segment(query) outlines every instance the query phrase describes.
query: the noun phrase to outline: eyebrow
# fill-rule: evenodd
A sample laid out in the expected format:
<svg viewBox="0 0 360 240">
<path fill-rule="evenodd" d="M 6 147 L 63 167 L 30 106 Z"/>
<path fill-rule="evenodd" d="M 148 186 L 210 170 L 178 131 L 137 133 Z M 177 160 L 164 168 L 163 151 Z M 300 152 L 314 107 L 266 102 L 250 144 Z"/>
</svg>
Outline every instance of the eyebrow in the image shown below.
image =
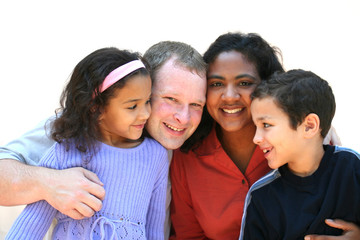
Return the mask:
<svg viewBox="0 0 360 240">
<path fill-rule="evenodd" d="M 141 101 L 143 99 L 130 99 L 124 102 L 122 103 L 125 104 L 135 102 Z M 152 94 L 151 96 L 150 94 L 148 98 L 151 98 Z"/>
<path fill-rule="evenodd" d="M 128 100 L 122 103 L 125 104 L 139 101 L 141 99 L 132 99 Z"/>
<path fill-rule="evenodd" d="M 269 119 L 271 119 L 271 117 L 267 116 L 263 116 L 256 118 L 255 121 L 263 121 Z"/>
<path fill-rule="evenodd" d="M 200 99 L 197 99 L 194 103 L 198 104 L 201 103 L 199 104 L 205 105 L 206 101 L 207 100 L 204 101 Z"/>
<path fill-rule="evenodd" d="M 249 74 L 241 74 L 239 75 L 238 75 L 234 78 L 239 79 L 246 78 L 250 78 L 254 80 L 256 80 L 258 79 L 253 76 Z M 206 78 L 211 79 L 217 79 L 224 80 L 225 78 L 221 76 L 214 74 L 212 75 L 210 75 Z"/>
<path fill-rule="evenodd" d="M 181 98 L 182 94 L 181 93 L 168 91 L 169 92 L 163 92 L 159 94 L 159 95 L 163 97 L 166 96 L 174 96 L 176 98 Z M 206 97 L 204 100 L 200 99 L 197 99 L 192 102 L 192 103 L 196 103 L 199 104 L 197 103 L 205 104 L 206 102 Z"/>
</svg>

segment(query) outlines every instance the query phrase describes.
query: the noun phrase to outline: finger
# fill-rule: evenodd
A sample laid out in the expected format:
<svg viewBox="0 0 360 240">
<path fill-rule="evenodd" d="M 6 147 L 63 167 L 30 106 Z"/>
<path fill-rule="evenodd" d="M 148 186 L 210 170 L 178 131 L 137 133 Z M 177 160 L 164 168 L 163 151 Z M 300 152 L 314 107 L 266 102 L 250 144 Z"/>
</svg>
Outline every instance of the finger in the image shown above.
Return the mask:
<svg viewBox="0 0 360 240">
<path fill-rule="evenodd" d="M 104 187 L 99 185 L 92 182 L 91 181 L 86 189 L 89 193 L 90 194 L 96 198 L 101 201 L 104 200 L 105 196 L 105 191 Z"/>
<path fill-rule="evenodd" d="M 90 216 L 92 216 L 96 211 L 100 211 L 102 207 L 102 200 L 101 200 L 95 196 L 90 194 L 89 194 L 85 197 L 81 199 L 83 205 L 82 205 L 78 207 L 85 210 L 81 210 L 77 208 L 79 212 L 85 216 L 89 216 L 89 214 L 91 214 Z M 94 212 L 89 212 L 89 209 L 84 209 L 86 205 L 87 208 L 89 208 Z"/>
<path fill-rule="evenodd" d="M 335 228 L 341 229 L 345 231 L 347 231 L 352 230 L 356 228 L 356 225 L 352 223 L 344 221 L 345 220 L 337 219 L 334 220 L 330 219 L 326 219 L 325 221 L 327 225 L 328 225 Z"/>
<path fill-rule="evenodd" d="M 336 240 L 340 238 L 332 236 L 318 235 L 308 235 L 303 239 L 308 240 Z"/>
<path fill-rule="evenodd" d="M 75 210 L 74 208 L 74 214 L 81 218 L 79 219 L 87 218 L 93 216 L 95 212 L 92 207 L 84 203 L 79 203 L 76 206 Z"/>
<path fill-rule="evenodd" d="M 96 174 L 88 170 L 84 169 L 83 168 L 83 173 L 86 178 L 95 183 L 99 185 L 103 186 L 103 184 L 100 180 Z"/>
<path fill-rule="evenodd" d="M 73 209 L 65 213 L 64 214 L 76 220 L 80 220 L 84 218 L 84 217 L 80 212 L 75 209 Z"/>
<path fill-rule="evenodd" d="M 101 200 L 104 200 L 105 196 L 105 190 L 102 183 L 97 176 L 97 175 L 90 171 L 83 169 L 83 172 L 84 176 L 90 181 L 83 182 L 83 189 L 84 189 L 97 198 Z M 98 207 L 94 208 L 97 209 L 98 209 Z"/>
</svg>

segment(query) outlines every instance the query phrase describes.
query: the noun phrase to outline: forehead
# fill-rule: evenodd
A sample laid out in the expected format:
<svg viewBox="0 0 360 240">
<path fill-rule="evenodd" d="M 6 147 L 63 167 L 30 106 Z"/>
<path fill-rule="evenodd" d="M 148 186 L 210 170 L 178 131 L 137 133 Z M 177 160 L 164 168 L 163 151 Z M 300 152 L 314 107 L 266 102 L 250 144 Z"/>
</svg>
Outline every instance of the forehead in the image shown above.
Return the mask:
<svg viewBox="0 0 360 240">
<path fill-rule="evenodd" d="M 252 101 L 251 106 L 251 113 L 255 122 L 256 121 L 267 119 L 276 119 L 283 118 L 283 117 L 287 118 L 287 116 L 283 110 L 277 105 L 273 97 L 267 97 L 263 98 L 256 98 Z"/>
<path fill-rule="evenodd" d="M 115 95 L 114 93 L 115 98 L 127 99 L 128 98 L 133 98 L 137 99 L 137 98 L 141 99 L 145 97 L 146 99 L 151 92 L 151 81 L 150 76 L 146 75 L 147 76 L 137 75 L 128 79 L 123 87 L 115 90 Z"/>
<path fill-rule="evenodd" d="M 189 92 L 196 92 L 197 98 L 201 99 L 205 98 L 206 88 L 206 80 L 205 73 L 201 76 L 195 72 L 193 72 L 186 68 L 178 64 L 174 63 L 174 60 L 169 60 L 160 68 L 156 76 L 156 79 L 154 79 L 153 94 L 159 94 L 169 92 L 175 93 L 179 95 L 188 93 Z"/>
<path fill-rule="evenodd" d="M 229 74 L 237 74 L 246 73 L 258 79 L 260 79 L 259 75 L 256 68 L 255 64 L 252 63 L 248 61 L 246 57 L 241 53 L 237 51 L 233 50 L 232 51 L 220 53 L 215 59 L 209 66 L 209 74 L 224 73 Z"/>
</svg>

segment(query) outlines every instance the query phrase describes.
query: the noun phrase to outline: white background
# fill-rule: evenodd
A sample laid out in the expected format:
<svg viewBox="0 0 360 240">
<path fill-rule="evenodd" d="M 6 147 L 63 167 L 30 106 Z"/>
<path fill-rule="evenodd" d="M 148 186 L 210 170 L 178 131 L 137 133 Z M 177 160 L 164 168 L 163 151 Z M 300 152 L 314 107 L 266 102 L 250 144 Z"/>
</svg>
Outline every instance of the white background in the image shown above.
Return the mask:
<svg viewBox="0 0 360 240">
<path fill-rule="evenodd" d="M 160 41 L 167 40 L 183 41 L 193 46 L 202 54 L 218 36 L 229 31 L 257 32 L 272 45 L 279 47 L 283 54 L 283 62 L 286 69 L 301 68 L 312 71 L 331 83 L 337 102 L 337 111 L 333 123 L 344 146 L 350 147 L 360 152 L 359 129 L 360 48 L 360 0 L 343 0 L 335 1 L 327 0 L 283 1 L 269 0 L 260 1 L 252 0 L 229 0 L 213 1 L 189 0 L 173 1 L 130 0 L 106 1 L 79 0 L 65 1 L 19 1 L 13 0 L 0 2 L 0 107 L 1 111 L 0 122 L 0 144 L 4 144 L 33 127 L 40 121 L 51 115 L 58 106 L 59 96 L 74 66 L 89 53 L 99 48 L 112 46 L 144 53 L 147 48 Z"/>
</svg>

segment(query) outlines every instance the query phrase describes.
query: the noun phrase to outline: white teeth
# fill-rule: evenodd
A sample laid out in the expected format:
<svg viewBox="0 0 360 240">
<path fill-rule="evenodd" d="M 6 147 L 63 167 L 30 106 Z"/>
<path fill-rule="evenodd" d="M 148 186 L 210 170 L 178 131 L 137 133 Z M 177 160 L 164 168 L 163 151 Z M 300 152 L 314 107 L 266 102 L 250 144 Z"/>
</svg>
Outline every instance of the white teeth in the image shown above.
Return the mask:
<svg viewBox="0 0 360 240">
<path fill-rule="evenodd" d="M 270 150 L 263 149 L 263 153 L 266 153 Z"/>
<path fill-rule="evenodd" d="M 242 111 L 243 108 L 238 108 L 236 109 L 222 109 L 224 112 L 232 114 L 235 113 Z"/>
<path fill-rule="evenodd" d="M 178 132 L 185 130 L 183 129 L 179 129 L 169 125 L 165 123 L 166 126 L 171 129 L 175 131 L 180 131 Z"/>
</svg>

